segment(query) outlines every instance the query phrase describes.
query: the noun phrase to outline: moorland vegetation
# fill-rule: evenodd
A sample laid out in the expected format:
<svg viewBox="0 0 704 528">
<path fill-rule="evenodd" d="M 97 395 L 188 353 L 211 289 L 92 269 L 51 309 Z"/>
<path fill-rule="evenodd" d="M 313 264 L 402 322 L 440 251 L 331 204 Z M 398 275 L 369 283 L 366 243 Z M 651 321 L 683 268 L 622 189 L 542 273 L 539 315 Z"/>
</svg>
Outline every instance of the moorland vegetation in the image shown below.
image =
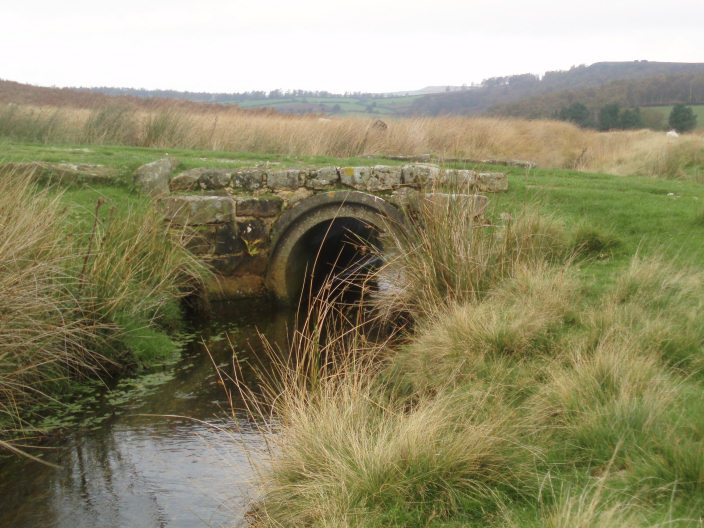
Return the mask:
<svg viewBox="0 0 704 528">
<path fill-rule="evenodd" d="M 600 133 L 563 122 L 486 118 L 412 118 L 389 122 L 386 130 L 373 127 L 373 120 L 288 116 L 223 107 L 113 100 L 77 106 L 58 99 L 44 105 L 38 100 L 0 106 L 0 143 L 10 157 L 37 156 L 61 162 L 88 156 L 129 173 L 139 160 L 189 153 L 193 160 L 208 157 L 212 162 L 257 160 L 312 164 L 378 163 L 365 155 L 428 153 L 447 158 L 510 158 L 536 161 L 537 169 L 507 168 L 510 191 L 494 198 L 485 222 L 478 223 L 466 209 L 431 207 L 412 219 L 409 234 L 394 241 L 397 256 L 386 271 L 400 280 L 375 299 L 387 324 L 400 324 L 396 340 L 374 345 L 354 330 L 321 342 L 318 338 L 325 321 L 313 319 L 294 341 L 291 356 L 265 402 L 252 401 L 251 409 L 274 410 L 276 419 L 265 433 L 270 449 L 259 469 L 259 491 L 248 516 L 257 526 L 702 526 L 704 506 L 704 369 L 702 234 L 704 227 L 704 137 L 697 133 L 675 138 L 645 130 Z M 112 214 L 96 201 L 95 189 L 43 190 L 16 174 L 3 179 L 2 222 L 24 236 L 6 237 L 2 244 L 2 296 L 12 295 L 14 317 L 0 319 L 2 378 L 6 417 L 17 416 L 14 401 L 38 396 L 72 372 L 89 372 L 109 341 L 134 334 L 133 349 L 148 341 L 130 328 L 154 330 L 153 322 L 165 321 L 172 301 L 201 272 L 179 244 L 168 244 L 145 207 L 137 222 L 119 208 Z M 137 203 L 124 186 L 97 189 L 122 204 Z M 450 166 L 484 169 L 485 164 L 454 161 Z M 51 360 L 41 356 L 45 343 L 56 347 Z M 39 281 L 19 280 L 30 266 Z M 117 277 L 135 277 L 124 290 Z M 138 239 L 135 250 L 124 245 Z"/>
</svg>

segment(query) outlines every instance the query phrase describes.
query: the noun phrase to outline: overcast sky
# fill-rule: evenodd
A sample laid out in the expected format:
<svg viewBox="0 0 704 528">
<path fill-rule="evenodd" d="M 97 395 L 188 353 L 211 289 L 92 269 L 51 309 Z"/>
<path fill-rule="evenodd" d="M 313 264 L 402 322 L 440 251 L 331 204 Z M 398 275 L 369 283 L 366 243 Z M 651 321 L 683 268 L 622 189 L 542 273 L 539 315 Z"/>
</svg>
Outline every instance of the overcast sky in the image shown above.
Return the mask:
<svg viewBox="0 0 704 528">
<path fill-rule="evenodd" d="M 220 92 L 303 88 L 312 90 L 377 92 L 418 89 L 428 85 L 468 85 L 493 76 L 567 69 L 571 66 L 602 61 L 650 60 L 655 61 L 704 62 L 704 7 L 701 0 L 637 1 L 504 0 L 490 1 L 460 0 L 343 0 L 197 0 L 122 0 L 110 3 L 93 0 L 1 0 L 0 5 L 0 78 L 45 86 L 106 86 Z"/>
</svg>

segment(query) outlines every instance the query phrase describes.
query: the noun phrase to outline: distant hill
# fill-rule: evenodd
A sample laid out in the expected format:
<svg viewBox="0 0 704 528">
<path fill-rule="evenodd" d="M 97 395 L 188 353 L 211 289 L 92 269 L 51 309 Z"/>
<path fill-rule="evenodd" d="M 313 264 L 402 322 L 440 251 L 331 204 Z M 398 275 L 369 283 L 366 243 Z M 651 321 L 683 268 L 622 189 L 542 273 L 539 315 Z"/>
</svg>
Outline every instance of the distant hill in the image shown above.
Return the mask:
<svg viewBox="0 0 704 528">
<path fill-rule="evenodd" d="M 608 103 L 616 103 L 625 108 L 671 105 L 678 102 L 683 102 L 694 105 L 704 104 L 704 66 L 699 73 L 665 74 L 648 77 L 615 80 L 598 86 L 579 89 L 568 89 L 534 96 L 510 103 L 494 105 L 488 108 L 487 113 L 496 116 L 506 116 L 532 118 L 551 117 L 562 108 L 577 102 L 584 104 L 590 111 L 595 112 Z"/>
<path fill-rule="evenodd" d="M 583 65 L 573 67 L 569 70 L 547 72 L 542 78 L 533 74 L 525 74 L 487 79 L 478 86 L 465 91 L 436 94 L 420 97 L 411 104 L 408 111 L 408 115 L 460 115 L 484 113 L 491 108 L 491 113 L 497 115 L 521 115 L 525 117 L 534 117 L 547 116 L 542 108 L 532 113 L 528 109 L 531 104 L 520 105 L 521 111 L 508 105 L 530 98 L 533 102 L 543 101 L 537 97 L 546 94 L 579 90 L 594 89 L 606 84 L 628 79 L 632 81 L 631 86 L 636 86 L 638 81 L 659 77 L 696 75 L 704 74 L 704 63 L 681 63 L 635 61 L 631 62 L 601 62 L 587 66 Z M 653 94 L 650 98 L 657 99 L 657 95 Z"/>
<path fill-rule="evenodd" d="M 90 109 L 110 105 L 121 105 L 150 110 L 177 106 L 181 108 L 196 108 L 208 111 L 232 110 L 233 106 L 199 103 L 190 100 L 136 96 L 128 90 L 116 89 L 112 92 L 104 93 L 97 90 L 70 88 L 42 87 L 0 79 L 0 104 L 11 104 L 24 105 Z M 239 109 L 242 113 L 277 113 L 270 109 Z"/>
</svg>

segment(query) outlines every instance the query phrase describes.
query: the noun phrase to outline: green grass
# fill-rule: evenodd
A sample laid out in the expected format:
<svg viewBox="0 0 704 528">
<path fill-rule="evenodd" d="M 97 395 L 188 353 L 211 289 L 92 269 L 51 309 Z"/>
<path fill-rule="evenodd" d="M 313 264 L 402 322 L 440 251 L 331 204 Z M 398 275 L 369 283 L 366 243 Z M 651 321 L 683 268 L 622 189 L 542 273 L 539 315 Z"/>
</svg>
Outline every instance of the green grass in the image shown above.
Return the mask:
<svg viewBox="0 0 704 528">
<path fill-rule="evenodd" d="M 689 105 L 692 109 L 697 118 L 696 129 L 704 128 L 704 105 Z M 647 107 L 657 110 L 661 112 L 663 116 L 663 123 L 667 126 L 668 119 L 672 110 L 673 106 L 671 105 L 665 105 L 661 106 L 653 106 Z"/>
<path fill-rule="evenodd" d="M 698 183 L 559 171 L 510 169 L 510 192 L 492 197 L 491 225 L 480 227 L 465 210 L 422 211 L 409 238 L 397 241 L 398 258 L 390 267 L 398 289 L 378 301 L 384 310 L 415 322 L 398 343 L 371 347 L 357 336 L 318 348 L 315 333 L 292 344 L 303 365 L 323 355 L 329 360 L 317 369 L 293 369 L 287 384 L 275 390 L 277 418 L 268 465 L 262 468 L 260 498 L 249 513 L 255 526 L 307 525 L 314 526 L 702 526 L 704 522 L 704 264 L 701 251 L 703 187 Z M 314 318 L 309 327 L 318 329 L 322 321 Z"/>
</svg>

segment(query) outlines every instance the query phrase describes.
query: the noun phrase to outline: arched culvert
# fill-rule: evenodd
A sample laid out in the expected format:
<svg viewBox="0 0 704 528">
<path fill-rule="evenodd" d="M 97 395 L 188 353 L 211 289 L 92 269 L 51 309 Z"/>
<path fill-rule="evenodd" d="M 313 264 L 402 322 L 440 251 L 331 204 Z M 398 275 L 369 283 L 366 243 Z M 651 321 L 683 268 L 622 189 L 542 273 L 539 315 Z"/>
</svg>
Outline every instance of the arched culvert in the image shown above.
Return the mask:
<svg viewBox="0 0 704 528">
<path fill-rule="evenodd" d="M 305 285 L 314 288 L 321 285 L 327 275 L 345 273 L 371 264 L 369 249 L 371 245 L 382 248 L 389 229 L 403 229 L 404 219 L 398 209 L 379 197 L 355 191 L 338 191 L 316 195 L 303 201 L 285 212 L 273 227 L 272 232 L 271 250 L 266 279 L 267 287 L 279 301 L 288 304 L 296 304 Z"/>
</svg>

